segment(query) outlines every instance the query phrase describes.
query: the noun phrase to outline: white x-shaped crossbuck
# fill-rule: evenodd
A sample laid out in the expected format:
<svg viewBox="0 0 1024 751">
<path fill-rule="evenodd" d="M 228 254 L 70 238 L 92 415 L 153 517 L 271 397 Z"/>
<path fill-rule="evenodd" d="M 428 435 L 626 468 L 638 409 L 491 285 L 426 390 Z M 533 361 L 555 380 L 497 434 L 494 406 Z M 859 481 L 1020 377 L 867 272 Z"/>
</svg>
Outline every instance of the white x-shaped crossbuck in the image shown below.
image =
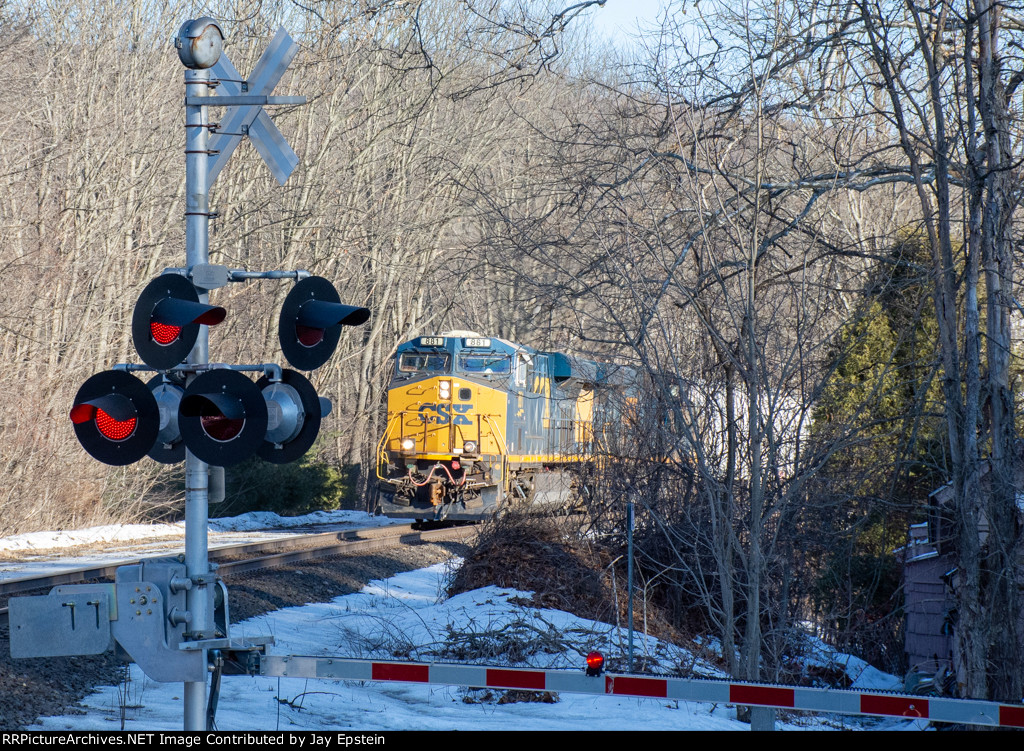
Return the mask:
<svg viewBox="0 0 1024 751">
<path fill-rule="evenodd" d="M 213 76 L 221 82 L 216 97 L 209 97 L 209 104 L 228 106 L 218 128 L 211 136 L 207 146 L 211 151 L 208 169 L 208 185 L 212 185 L 244 135 L 248 136 L 280 184 L 284 184 L 298 163 L 299 159 L 261 105 L 246 103 L 230 104 L 231 100 L 251 100 L 260 97 L 268 98 L 290 64 L 299 47 L 283 27 L 278 30 L 265 51 L 256 64 L 249 78 L 244 80 L 225 53 L 212 68 Z M 304 103 L 305 99 L 278 97 L 267 104 Z"/>
</svg>

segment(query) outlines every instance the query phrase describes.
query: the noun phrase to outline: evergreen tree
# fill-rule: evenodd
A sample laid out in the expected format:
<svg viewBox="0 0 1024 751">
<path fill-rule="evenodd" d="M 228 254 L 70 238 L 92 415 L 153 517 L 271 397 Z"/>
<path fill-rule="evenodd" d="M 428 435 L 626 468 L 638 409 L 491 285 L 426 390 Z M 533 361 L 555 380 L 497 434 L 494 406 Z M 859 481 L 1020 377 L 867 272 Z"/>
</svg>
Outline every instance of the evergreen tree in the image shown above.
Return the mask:
<svg viewBox="0 0 1024 751">
<path fill-rule="evenodd" d="M 907 234 L 876 269 L 864 291 L 864 301 L 857 315 L 846 327 L 830 356 L 831 378 L 816 410 L 812 433 L 825 434 L 834 430 L 850 431 L 854 437 L 849 449 L 835 456 L 821 474 L 815 489 L 817 504 L 807 526 L 811 538 L 830 541 L 816 552 L 811 594 L 817 610 L 835 629 L 838 642 L 891 669 L 901 669 L 902 647 L 900 643 L 900 565 L 894 553 L 905 542 L 908 524 L 923 514 L 928 494 L 943 482 L 946 452 L 941 390 L 938 378 L 937 327 L 927 285 L 927 247 L 918 235 Z"/>
</svg>

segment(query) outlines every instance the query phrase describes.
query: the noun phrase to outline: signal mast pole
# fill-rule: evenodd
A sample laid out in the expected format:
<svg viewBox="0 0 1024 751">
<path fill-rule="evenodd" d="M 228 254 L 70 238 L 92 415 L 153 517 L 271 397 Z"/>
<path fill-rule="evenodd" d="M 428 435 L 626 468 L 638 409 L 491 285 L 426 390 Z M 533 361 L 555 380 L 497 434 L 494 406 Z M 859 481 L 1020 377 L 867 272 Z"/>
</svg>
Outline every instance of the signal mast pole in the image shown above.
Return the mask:
<svg viewBox="0 0 1024 751">
<path fill-rule="evenodd" d="M 209 68 L 216 64 L 222 50 L 223 32 L 212 19 L 204 18 L 184 24 L 178 35 L 179 56 L 185 65 L 186 113 L 186 267 L 191 268 L 209 263 L 209 149 L 208 106 L 188 104 L 196 99 L 209 96 L 213 85 Z M 192 617 L 189 627 L 194 639 L 213 638 L 213 614 L 208 606 L 210 581 L 208 540 L 209 465 L 186 450 L 185 471 L 185 558 L 186 574 L 191 583 L 186 595 L 187 608 Z M 184 731 L 206 730 L 207 680 L 184 683 Z M 187 361 L 192 367 L 209 364 L 209 329 L 204 324 Z M 201 303 L 208 303 L 209 292 L 198 289 Z M 203 663 L 208 664 L 204 650 Z"/>
<path fill-rule="evenodd" d="M 191 631 L 206 634 L 211 628 L 212 613 L 207 612 L 207 581 L 209 572 L 208 549 L 209 466 L 186 450 L 185 475 L 186 492 L 185 505 L 185 557 L 186 573 L 193 585 L 186 593 L 187 607 L 192 616 Z M 186 264 L 189 268 L 209 262 L 208 230 L 209 226 L 208 155 L 208 114 L 206 106 L 186 106 Z M 207 683 L 203 681 L 184 683 L 184 730 L 206 730 Z M 210 70 L 185 71 L 186 97 L 203 97 L 209 94 Z M 206 365 L 209 361 L 209 329 L 201 325 L 199 337 L 187 361 L 191 365 Z M 209 294 L 205 291 L 200 294 L 200 302 L 208 304 Z"/>
</svg>

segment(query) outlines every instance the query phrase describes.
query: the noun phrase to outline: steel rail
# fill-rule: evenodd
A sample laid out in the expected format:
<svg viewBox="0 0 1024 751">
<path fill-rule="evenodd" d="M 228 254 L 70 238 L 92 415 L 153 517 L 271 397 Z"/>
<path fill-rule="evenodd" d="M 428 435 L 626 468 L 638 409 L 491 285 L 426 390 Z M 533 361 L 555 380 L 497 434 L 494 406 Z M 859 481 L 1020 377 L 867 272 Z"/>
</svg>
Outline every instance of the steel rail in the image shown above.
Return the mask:
<svg viewBox="0 0 1024 751">
<path fill-rule="evenodd" d="M 421 531 L 413 530 L 410 523 L 390 526 L 339 530 L 247 543 L 232 544 L 211 549 L 209 554 L 212 561 L 218 561 L 218 575 L 232 575 L 285 565 L 289 563 L 341 555 L 361 553 L 398 546 L 464 540 L 476 534 L 476 527 L 466 526 Z M 14 578 L 0 582 L 0 597 L 41 590 L 60 585 L 81 583 L 95 579 L 112 579 L 116 570 L 122 566 L 138 564 L 145 560 L 168 557 L 161 555 L 134 556 L 106 564 L 84 567 L 52 574 Z M 0 609 L 0 623 L 7 624 L 7 607 Z"/>
</svg>

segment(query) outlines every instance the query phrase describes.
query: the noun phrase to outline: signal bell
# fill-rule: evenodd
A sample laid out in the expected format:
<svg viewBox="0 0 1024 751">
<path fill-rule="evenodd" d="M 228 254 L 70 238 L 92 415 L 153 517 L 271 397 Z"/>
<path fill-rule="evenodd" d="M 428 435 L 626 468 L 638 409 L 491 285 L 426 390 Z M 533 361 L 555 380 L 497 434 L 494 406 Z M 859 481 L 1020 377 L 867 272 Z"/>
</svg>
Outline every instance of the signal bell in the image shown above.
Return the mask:
<svg viewBox="0 0 1024 751">
<path fill-rule="evenodd" d="M 157 402 L 150 390 L 140 379 L 121 371 L 106 371 L 90 377 L 77 392 L 70 414 L 76 436 L 87 452 L 97 460 L 112 466 L 123 466 L 140 460 L 149 452 L 155 441 L 160 428 L 160 414 Z"/>
<path fill-rule="evenodd" d="M 341 304 L 339 295 L 331 283 L 324 278 L 312 276 L 299 281 L 288 294 L 282 308 L 279 324 L 279 337 L 282 350 L 289 363 L 299 370 L 313 370 L 324 364 L 334 352 L 340 338 L 341 326 L 357 326 L 366 322 L 370 315 L 369 309 Z"/>
<path fill-rule="evenodd" d="M 134 310 L 132 322 L 132 335 L 137 352 L 146 364 L 156 370 L 169 370 L 185 360 L 194 346 L 198 337 L 200 324 L 215 325 L 223 321 L 226 315 L 225 308 L 200 303 L 198 294 L 192 283 L 184 277 L 170 272 L 161 276 L 150 282 L 141 294 Z"/>
</svg>

